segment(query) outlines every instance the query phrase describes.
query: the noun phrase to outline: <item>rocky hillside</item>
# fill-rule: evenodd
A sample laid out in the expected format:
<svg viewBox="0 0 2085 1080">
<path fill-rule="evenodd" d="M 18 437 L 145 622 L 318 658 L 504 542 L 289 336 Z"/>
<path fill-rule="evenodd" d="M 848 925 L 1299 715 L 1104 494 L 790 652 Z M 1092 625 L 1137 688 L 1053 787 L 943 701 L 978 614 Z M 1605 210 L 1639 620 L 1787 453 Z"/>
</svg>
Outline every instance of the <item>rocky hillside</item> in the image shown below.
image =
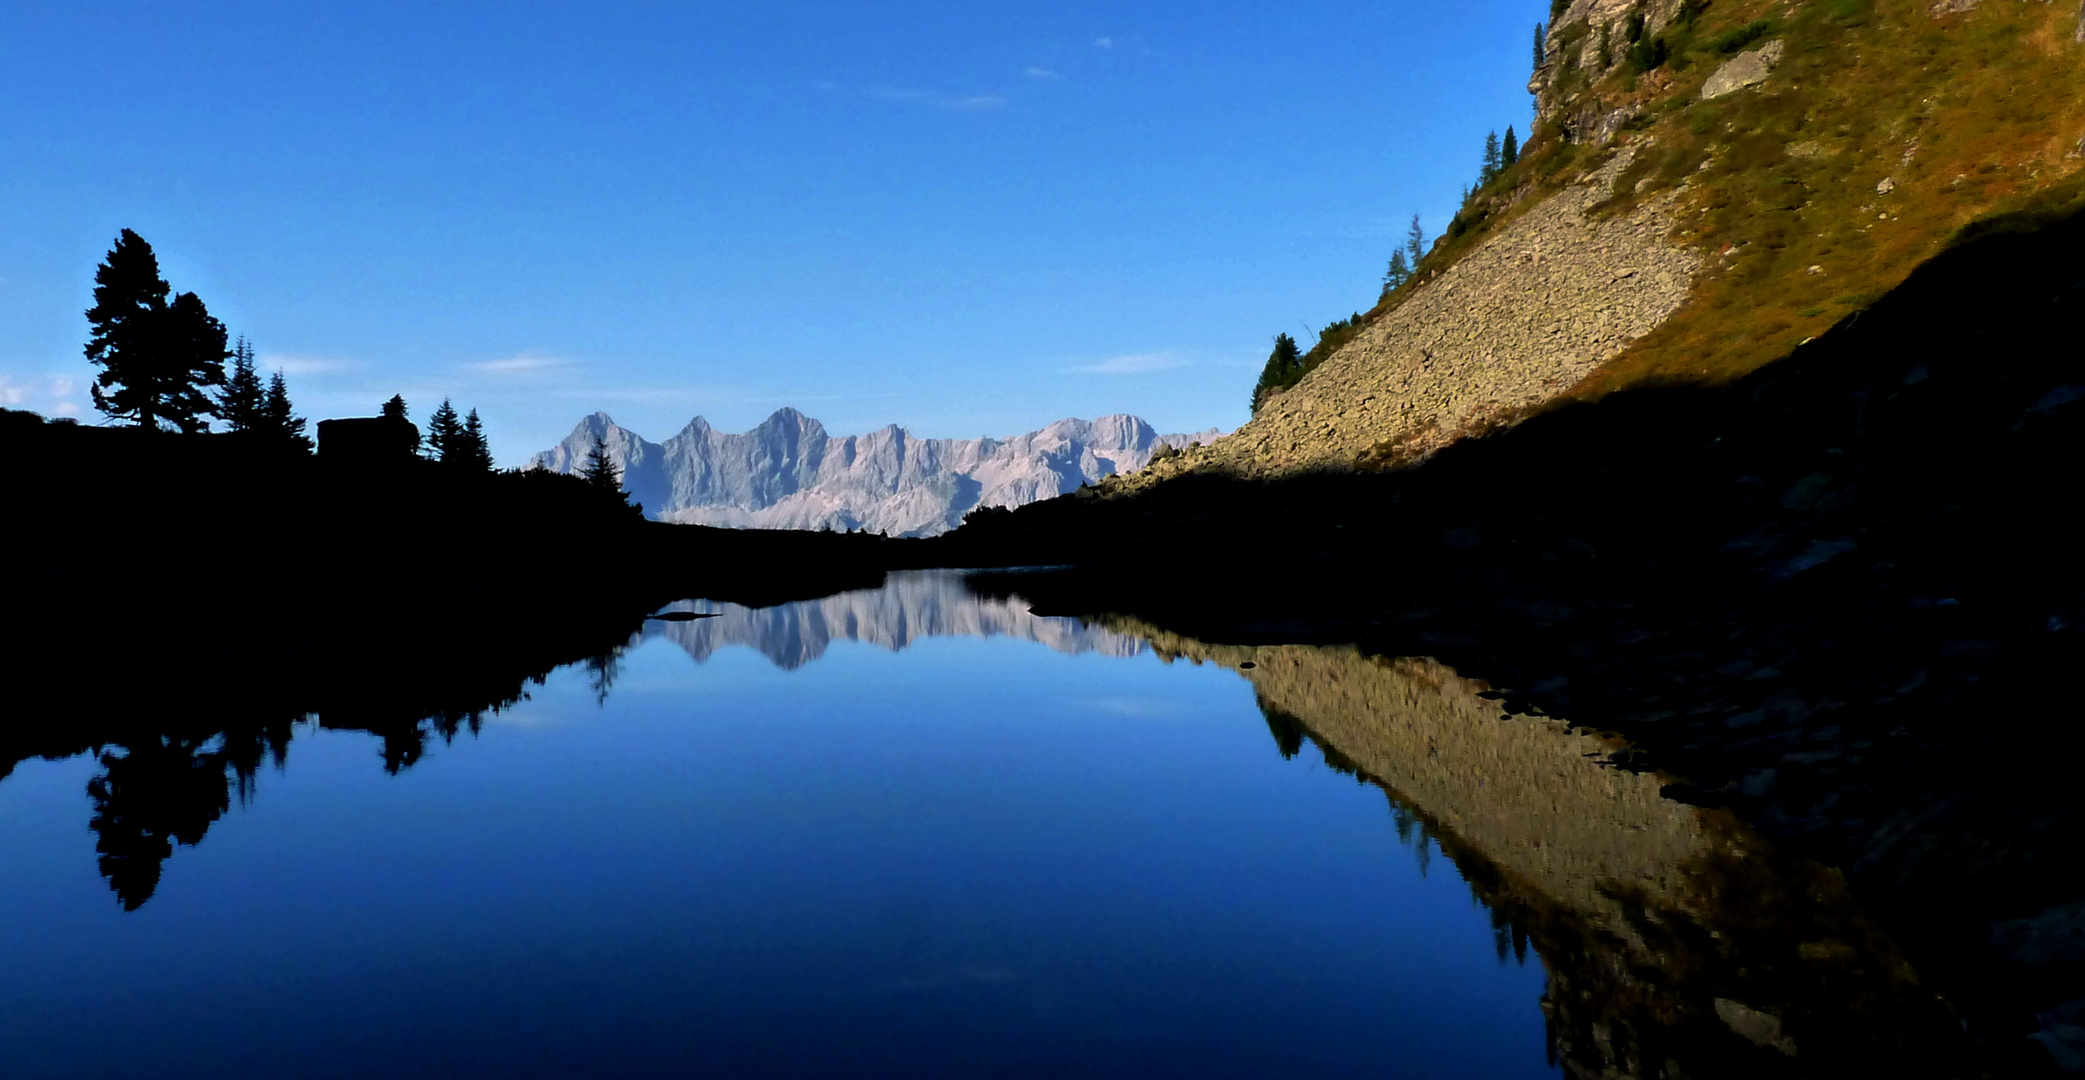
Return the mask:
<svg viewBox="0 0 2085 1080">
<path fill-rule="evenodd" d="M 1157 467 L 1122 491 L 1191 470 L 1260 477 L 1310 469 L 1395 467 L 1423 459 L 1455 439 L 1496 429 L 1559 402 L 1651 385 L 1725 384 L 1783 356 L 1873 303 L 1930 258 L 2002 214 L 2058 214 L 2085 201 L 2085 17 L 2075 4 L 2019 0 L 1570 0 L 1554 8 L 1543 62 L 1529 81 L 1539 115 L 1522 156 L 1473 193 L 1407 284 L 1385 295 L 1351 335 L 1313 351 L 1301 382 L 1267 400 L 1249 425 L 1204 451 Z"/>
<path fill-rule="evenodd" d="M 652 519 L 668 522 L 743 527 L 879 532 L 894 536 L 931 536 L 955 527 L 974 507 L 1019 507 L 1144 467 L 1157 455 L 1215 439 L 1221 432 L 1162 435 L 1136 416 L 1113 415 L 1090 422 L 1071 418 L 1010 439 L 918 439 L 895 424 L 862 436 L 830 437 L 818 421 L 786 407 L 747 433 L 718 432 L 699 416 L 664 443 L 653 443 L 619 426 L 603 411 L 587 416 L 561 444 L 532 458 L 529 467 L 567 474 L 583 469 L 596 435 L 603 437 L 631 495 Z"/>
</svg>

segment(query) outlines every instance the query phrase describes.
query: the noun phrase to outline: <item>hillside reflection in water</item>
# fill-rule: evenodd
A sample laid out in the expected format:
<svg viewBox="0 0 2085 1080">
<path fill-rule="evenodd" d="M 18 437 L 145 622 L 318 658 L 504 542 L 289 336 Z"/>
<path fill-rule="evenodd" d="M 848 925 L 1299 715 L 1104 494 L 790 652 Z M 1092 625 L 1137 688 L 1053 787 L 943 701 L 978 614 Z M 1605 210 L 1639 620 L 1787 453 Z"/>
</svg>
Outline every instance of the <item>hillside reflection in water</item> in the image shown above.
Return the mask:
<svg viewBox="0 0 2085 1080">
<path fill-rule="evenodd" d="M 0 1072 L 10 1075 L 202 1075 L 242 1068 L 314 1075 L 998 1074 L 1531 1076 L 1536 1075 L 1748 1076 L 1833 1071 L 1857 1060 L 1907 1073 L 1950 1071 L 1960 1057 L 1945 1010 L 1824 869 L 1782 860 L 1732 821 L 1658 798 L 1656 779 L 1605 767 L 1601 743 L 1552 720 L 1505 716 L 1480 687 L 1429 661 L 1367 658 L 1345 648 L 1208 646 L 1136 624 L 1084 625 L 968 593 L 956 574 L 894 574 L 884 588 L 757 610 L 693 600 L 675 607 L 716 617 L 663 623 L 503 698 L 378 730 L 323 715 L 108 742 L 69 762 L 16 760 L 1 788 Z M 93 881 L 77 829 L 88 808 L 107 885 Z M 1323 775 L 1316 758 L 1378 790 Z"/>
</svg>

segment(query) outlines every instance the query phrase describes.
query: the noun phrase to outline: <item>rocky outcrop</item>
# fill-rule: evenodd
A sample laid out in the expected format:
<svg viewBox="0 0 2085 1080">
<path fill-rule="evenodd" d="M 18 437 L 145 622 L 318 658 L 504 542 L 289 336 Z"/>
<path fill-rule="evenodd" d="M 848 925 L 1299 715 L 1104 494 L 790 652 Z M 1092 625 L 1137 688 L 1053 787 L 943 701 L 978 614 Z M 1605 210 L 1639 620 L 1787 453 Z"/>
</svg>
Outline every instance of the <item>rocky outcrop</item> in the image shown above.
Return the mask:
<svg viewBox="0 0 2085 1080">
<path fill-rule="evenodd" d="M 1658 325 L 1684 301 L 1700 261 L 1695 251 L 1671 243 L 1673 194 L 1647 201 L 1625 214 L 1605 218 L 1586 211 L 1609 196 L 1615 177 L 1633 158 L 1626 148 L 1583 182 L 1546 200 L 1420 289 L 1284 393 L 1270 398 L 1250 423 L 1199 452 L 1157 465 L 1142 475 L 1156 480 L 1189 469 L 1211 468 L 1242 475 L 1272 475 L 1300 469 L 1350 466 L 1378 444 L 1397 444 L 1407 456 L 1420 456 L 1489 421 L 1554 397 Z"/>
<path fill-rule="evenodd" d="M 929 536 L 952 529 L 974 507 L 1016 507 L 1069 492 L 1107 477 L 1143 468 L 1161 447 L 1183 448 L 1216 439 L 1220 431 L 1162 435 L 1134 416 L 1112 415 L 1093 421 L 1067 419 L 1009 439 L 918 439 L 896 424 L 862 436 L 833 437 L 815 420 L 785 407 L 745 434 L 718 432 L 699 416 L 663 444 L 651 442 L 617 425 L 604 411 L 587 416 L 561 444 L 532 458 L 528 467 L 573 474 L 584 468 L 595 437 L 602 436 L 632 498 L 655 520 L 716 526 L 878 532 L 894 536 Z"/>
<path fill-rule="evenodd" d="M 1712 100 L 1764 82 L 1783 54 L 1783 43 L 1777 40 L 1768 42 L 1756 49 L 1740 53 L 1718 67 L 1703 84 L 1701 95 L 1702 100 Z"/>
</svg>

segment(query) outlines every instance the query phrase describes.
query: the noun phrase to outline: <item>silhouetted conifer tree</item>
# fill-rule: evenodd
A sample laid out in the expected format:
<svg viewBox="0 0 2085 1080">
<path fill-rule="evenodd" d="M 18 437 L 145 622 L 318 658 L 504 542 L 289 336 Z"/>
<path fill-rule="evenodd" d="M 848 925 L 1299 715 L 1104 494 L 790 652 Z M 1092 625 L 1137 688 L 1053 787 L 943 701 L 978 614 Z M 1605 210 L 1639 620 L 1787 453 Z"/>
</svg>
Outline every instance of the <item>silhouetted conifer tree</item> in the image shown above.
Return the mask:
<svg viewBox="0 0 2085 1080">
<path fill-rule="evenodd" d="M 442 402 L 430 416 L 424 438 L 425 450 L 428 457 L 450 464 L 458 464 L 462 462 L 461 443 L 463 429 L 458 415 L 449 398 L 444 398 Z"/>
<path fill-rule="evenodd" d="M 271 374 L 264 406 L 264 420 L 263 429 L 269 437 L 307 452 L 313 448 L 312 440 L 305 434 L 306 419 L 295 415 L 287 392 L 284 376 L 279 370 Z"/>
<path fill-rule="evenodd" d="M 605 493 L 622 495 L 621 473 L 608 450 L 604 434 L 596 433 L 593 437 L 592 446 L 586 463 L 580 475 L 588 484 Z"/>
<path fill-rule="evenodd" d="M 1513 127 L 1509 125 L 1500 147 L 1500 157 L 1502 168 L 1509 168 L 1518 162 L 1520 149 L 1516 133 Z"/>
<path fill-rule="evenodd" d="M 1485 142 L 1478 186 L 1481 187 L 1491 182 L 1501 170 L 1501 145 L 1497 132 L 1494 130 L 1487 133 Z"/>
<path fill-rule="evenodd" d="M 493 472 L 494 464 L 484 432 L 482 422 L 476 410 L 472 409 L 468 414 L 459 435 L 461 463 L 465 467 L 478 472 Z"/>
<path fill-rule="evenodd" d="M 1547 60 L 1545 27 L 1543 23 L 1539 22 L 1534 25 L 1533 50 L 1533 64 L 1535 68 L 1540 68 Z"/>
<path fill-rule="evenodd" d="M 1420 215 L 1414 213 L 1408 229 L 1405 245 L 1405 250 L 1408 256 L 1412 272 L 1416 276 L 1425 252 L 1425 236 L 1422 228 Z"/>
<path fill-rule="evenodd" d="M 218 401 L 217 413 L 233 433 L 254 433 L 264 431 L 266 424 L 265 402 L 266 392 L 257 371 L 254 351 L 249 341 L 242 335 L 234 345 L 231 356 L 232 366 Z"/>
<path fill-rule="evenodd" d="M 223 361 L 229 356 L 226 331 L 194 293 L 182 293 L 167 301 L 170 288 L 160 276 L 156 257 L 147 242 L 126 228 L 96 271 L 95 305 L 86 312 L 91 328 L 85 352 L 89 361 L 103 369 L 90 391 L 96 407 L 110 417 L 131 420 L 150 431 L 169 426 L 185 432 L 204 431 L 216 405 L 203 390 L 224 383 Z"/>
</svg>

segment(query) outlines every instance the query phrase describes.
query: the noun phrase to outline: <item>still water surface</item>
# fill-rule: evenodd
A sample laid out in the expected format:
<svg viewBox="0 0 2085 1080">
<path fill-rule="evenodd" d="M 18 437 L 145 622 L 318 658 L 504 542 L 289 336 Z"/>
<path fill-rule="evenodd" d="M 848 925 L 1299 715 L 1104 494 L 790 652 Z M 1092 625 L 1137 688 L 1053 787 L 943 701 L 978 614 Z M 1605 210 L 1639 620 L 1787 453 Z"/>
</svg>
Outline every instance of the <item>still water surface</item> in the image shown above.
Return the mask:
<svg viewBox="0 0 2085 1080">
<path fill-rule="evenodd" d="M 156 885 L 128 911 L 97 867 L 90 786 L 109 766 L 93 756 L 20 762 L 0 785 L 0 1074 L 9 1077 L 838 1075 L 1555 1076 L 1545 1033 L 1543 961 L 1513 940 L 1407 809 L 1287 733 L 1234 661 L 1162 658 L 1142 639 L 970 597 L 952 575 L 905 575 L 879 591 L 755 611 L 694 601 L 722 617 L 652 627 L 609 665 L 560 669 L 522 700 L 390 774 L 374 737 L 305 725 L 198 844 L 176 846 Z"/>
</svg>

